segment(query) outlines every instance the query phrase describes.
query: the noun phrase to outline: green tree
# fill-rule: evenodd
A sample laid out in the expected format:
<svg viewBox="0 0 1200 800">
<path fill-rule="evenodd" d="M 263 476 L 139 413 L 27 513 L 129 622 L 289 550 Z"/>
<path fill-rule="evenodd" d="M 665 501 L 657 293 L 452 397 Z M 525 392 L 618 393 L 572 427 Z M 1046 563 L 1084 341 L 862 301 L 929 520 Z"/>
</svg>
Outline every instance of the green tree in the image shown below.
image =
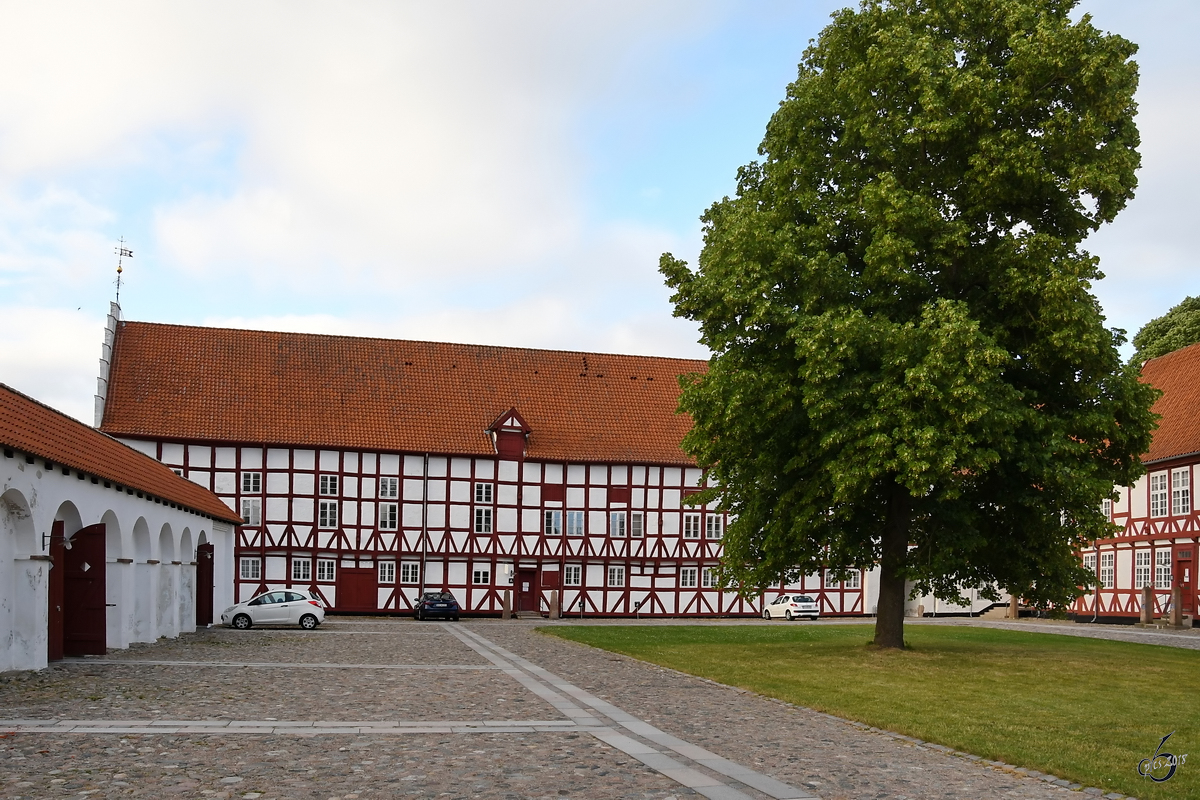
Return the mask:
<svg viewBox="0 0 1200 800">
<path fill-rule="evenodd" d="M 660 263 L 678 315 L 697 321 L 712 356 L 706 375 L 684 378 L 681 407 L 695 422 L 684 446 L 720 483 L 695 500 L 718 499 L 735 517 L 725 536 L 725 580 L 748 588 L 828 567 L 836 571 L 881 565 L 875 643 L 901 649 L 906 582 L 948 600 L 963 586 L 999 586 L 1042 604 L 1070 602 L 1091 579 L 1075 551 L 1113 530 L 1098 510 L 1115 483 L 1131 483 L 1150 440 L 1152 393 L 1118 357 L 1121 332 L 1107 329 L 1090 285 L 1099 276 L 1097 260 L 1081 248 L 1082 240 L 1125 206 L 1136 184 L 1135 45 L 1068 17 L 1075 0 L 865 0 L 857 10 L 844 9 L 809 47 L 758 151 L 764 159 L 739 169 L 737 197 L 716 202 L 704 215 L 704 246 L 695 272 L 668 252 Z"/>
<path fill-rule="evenodd" d="M 1148 322 L 1132 339 L 1137 351 L 1132 361 L 1139 365 L 1150 359 L 1158 357 L 1195 343 L 1200 342 L 1200 297 L 1187 297 L 1164 315 Z"/>
</svg>

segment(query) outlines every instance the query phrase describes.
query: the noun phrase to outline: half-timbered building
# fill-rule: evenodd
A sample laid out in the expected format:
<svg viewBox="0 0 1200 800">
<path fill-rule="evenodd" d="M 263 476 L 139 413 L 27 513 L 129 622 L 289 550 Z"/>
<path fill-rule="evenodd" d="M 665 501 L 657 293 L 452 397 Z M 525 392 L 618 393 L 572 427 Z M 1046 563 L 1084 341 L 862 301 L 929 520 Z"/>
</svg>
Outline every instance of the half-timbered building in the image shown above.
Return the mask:
<svg viewBox="0 0 1200 800">
<path fill-rule="evenodd" d="M 713 506 L 689 506 L 684 501 L 706 478 L 679 446 L 691 421 L 676 412 L 680 375 L 704 371 L 706 362 L 666 358 L 121 322 L 116 307 L 110 319 L 111 365 L 103 363 L 96 425 L 218 495 L 243 518 L 236 549 L 234 584 L 237 601 L 263 589 L 292 586 L 316 589 L 337 612 L 408 612 L 421 589 L 452 590 L 469 613 L 500 613 L 507 593 L 515 610 L 547 611 L 556 600 L 564 615 L 758 615 L 763 602 L 718 589 L 714 578 L 728 517 Z M 819 595 L 824 614 L 862 614 L 873 609 L 862 574 L 843 584 L 817 574 L 789 587 Z"/>
<path fill-rule="evenodd" d="M 1104 511 L 1119 529 L 1115 536 L 1097 541 L 1095 547 L 1083 553 L 1084 563 L 1096 573 L 1099 588 L 1077 601 L 1074 611 L 1077 619 L 1118 622 L 1137 620 L 1142 610 L 1143 587 L 1152 587 L 1153 617 L 1166 613 L 1174 587 L 1181 587 L 1181 613 L 1194 618 L 1197 606 L 1195 570 L 1200 529 L 1200 516 L 1193 486 L 1200 473 L 1200 343 L 1145 362 L 1142 368 L 1142 379 L 1164 392 L 1153 408 L 1161 417 L 1150 448 L 1143 458 L 1147 473 L 1133 487 L 1118 487 L 1116 500 L 1104 502 Z"/>
</svg>

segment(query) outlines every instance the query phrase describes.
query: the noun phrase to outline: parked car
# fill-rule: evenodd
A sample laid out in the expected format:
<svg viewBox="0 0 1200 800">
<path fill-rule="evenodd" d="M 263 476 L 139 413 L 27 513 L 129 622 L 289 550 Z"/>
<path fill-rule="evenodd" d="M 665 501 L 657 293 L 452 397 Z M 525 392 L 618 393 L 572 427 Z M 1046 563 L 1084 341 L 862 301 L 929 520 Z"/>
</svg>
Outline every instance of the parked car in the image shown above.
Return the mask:
<svg viewBox="0 0 1200 800">
<path fill-rule="evenodd" d="M 315 600 L 306 593 L 290 590 L 275 590 L 260 594 L 249 600 L 226 609 L 221 615 L 222 623 L 238 629 L 248 629 L 255 625 L 298 625 L 305 630 L 312 630 L 324 621 L 325 612 L 319 600 Z"/>
<path fill-rule="evenodd" d="M 767 620 L 780 617 L 790 620 L 801 618 L 817 619 L 819 615 L 819 604 L 813 597 L 801 594 L 786 594 L 778 597 L 765 607 L 763 611 L 763 618 Z"/>
<path fill-rule="evenodd" d="M 328 605 L 318 591 L 312 590 L 303 590 L 301 593 L 308 599 L 318 604 L 323 609 L 328 609 Z"/>
<path fill-rule="evenodd" d="M 422 620 L 440 617 L 455 620 L 459 620 L 460 606 L 450 591 L 429 591 L 415 599 L 415 616 L 416 620 Z"/>
</svg>

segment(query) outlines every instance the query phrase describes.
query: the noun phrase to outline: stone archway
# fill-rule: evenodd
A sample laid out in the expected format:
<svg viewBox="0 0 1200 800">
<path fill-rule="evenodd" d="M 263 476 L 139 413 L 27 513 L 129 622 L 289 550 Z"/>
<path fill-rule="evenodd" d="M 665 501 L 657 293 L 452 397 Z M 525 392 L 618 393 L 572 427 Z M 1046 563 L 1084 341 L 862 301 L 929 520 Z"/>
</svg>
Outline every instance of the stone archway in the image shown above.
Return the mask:
<svg viewBox="0 0 1200 800">
<path fill-rule="evenodd" d="M 11 488 L 0 496 L 0 633 L 9 643 L 8 647 L 0 649 L 0 671 L 35 668 L 41 664 L 46 645 L 46 561 L 34 524 L 29 502 L 22 492 Z"/>
</svg>

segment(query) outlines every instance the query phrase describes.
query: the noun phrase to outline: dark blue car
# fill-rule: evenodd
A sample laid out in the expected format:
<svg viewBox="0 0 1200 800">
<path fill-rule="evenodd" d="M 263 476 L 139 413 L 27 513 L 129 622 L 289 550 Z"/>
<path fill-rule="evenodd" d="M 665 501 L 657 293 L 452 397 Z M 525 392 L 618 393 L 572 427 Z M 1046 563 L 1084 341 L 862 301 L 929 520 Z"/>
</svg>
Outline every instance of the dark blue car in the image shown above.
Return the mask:
<svg viewBox="0 0 1200 800">
<path fill-rule="evenodd" d="M 439 618 L 459 620 L 460 606 L 452 594 L 447 591 L 431 591 L 425 593 L 420 597 L 416 599 L 415 616 L 417 620 Z"/>
</svg>

